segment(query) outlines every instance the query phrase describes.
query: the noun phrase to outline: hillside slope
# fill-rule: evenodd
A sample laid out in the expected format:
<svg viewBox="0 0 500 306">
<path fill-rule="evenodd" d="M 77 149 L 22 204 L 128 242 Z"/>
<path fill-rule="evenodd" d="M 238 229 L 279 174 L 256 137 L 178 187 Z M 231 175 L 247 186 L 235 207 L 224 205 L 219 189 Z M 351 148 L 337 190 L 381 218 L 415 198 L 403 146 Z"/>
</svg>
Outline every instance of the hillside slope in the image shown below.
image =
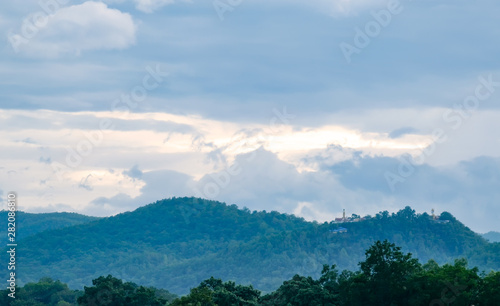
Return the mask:
<svg viewBox="0 0 500 306">
<path fill-rule="evenodd" d="M 17 211 L 16 214 L 16 237 L 18 241 L 24 238 L 44 231 L 62 228 L 75 225 L 87 223 L 99 219 L 98 217 L 87 216 L 75 213 L 60 212 L 50 213 L 44 213 L 36 214 Z M 8 211 L 2 210 L 0 213 L 0 235 L 5 238 L 7 234 L 7 225 L 8 219 L 7 215 Z"/>
<path fill-rule="evenodd" d="M 183 294 L 203 280 L 212 276 L 235 281 L 242 284 L 252 284 L 260 290 L 269 291 L 276 289 L 284 280 L 289 279 L 295 274 L 318 276 L 324 263 L 335 264 L 341 269 L 356 270 L 358 262 L 364 258 L 364 252 L 374 241 L 387 239 L 399 245 L 406 251 L 411 252 L 422 261 L 432 258 L 441 263 L 463 256 L 471 256 L 486 269 L 500 269 L 499 253 L 493 253 L 487 258 L 483 258 L 478 250 L 487 249 L 492 245 L 445 212 L 441 216 L 442 220 L 449 220 L 447 224 L 436 223 L 427 214 L 417 215 L 408 207 L 393 215 L 385 212 L 361 222 L 341 224 L 348 229 L 346 233 L 334 234 L 331 230 L 338 228 L 339 224 L 307 222 L 294 216 L 275 212 L 252 212 L 222 203 L 191 198 L 175 198 L 157 202 L 126 213 L 93 222 L 41 233 L 27 238 L 18 247 L 18 275 L 21 282 L 36 281 L 45 275 L 67 283 L 74 288 L 80 288 L 98 276 L 110 274 L 125 280 L 167 289 L 178 294 Z"/>
</svg>

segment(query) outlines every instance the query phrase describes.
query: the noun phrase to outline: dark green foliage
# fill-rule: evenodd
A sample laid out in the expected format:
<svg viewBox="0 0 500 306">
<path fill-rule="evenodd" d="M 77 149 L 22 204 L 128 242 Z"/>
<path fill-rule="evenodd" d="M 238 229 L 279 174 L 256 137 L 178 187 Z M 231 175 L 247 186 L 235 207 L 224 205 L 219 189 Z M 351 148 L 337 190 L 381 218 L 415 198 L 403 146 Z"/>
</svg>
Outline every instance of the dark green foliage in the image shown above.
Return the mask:
<svg viewBox="0 0 500 306">
<path fill-rule="evenodd" d="M 412 258 L 411 254 L 403 254 L 400 248 L 387 241 L 382 242 L 378 241 L 366 251 L 366 260 L 360 263 L 361 270 L 365 284 L 365 288 L 368 304 L 381 305 L 385 303 L 388 305 L 400 305 L 401 301 L 404 301 L 411 283 L 411 277 L 420 269 L 420 265 L 417 259 Z"/>
<path fill-rule="evenodd" d="M 76 305 L 77 298 L 82 294 L 82 292 L 69 289 L 67 285 L 59 281 L 55 281 L 49 278 L 42 278 L 36 283 L 28 283 L 23 287 L 16 287 L 15 299 L 10 298 L 7 294 L 11 292 L 7 290 L 0 291 L 0 305 L 14 305 L 18 306 L 25 305 L 35 306 L 50 305 L 55 306 L 72 305 Z"/>
<path fill-rule="evenodd" d="M 411 280 L 409 294 L 409 305 L 417 305 L 432 304 L 437 305 L 453 303 L 452 305 L 472 305 L 479 302 L 478 293 L 481 283 L 477 268 L 468 269 L 466 259 L 455 260 L 454 265 L 446 264 L 440 267 L 434 262 L 430 262 L 423 266 L 422 270 L 414 274 Z"/>
<path fill-rule="evenodd" d="M 213 300 L 213 292 L 208 289 L 209 288 L 204 287 L 200 288 L 198 287 L 190 290 L 190 293 L 186 296 L 184 296 L 179 299 L 174 300 L 171 304 L 173 306 L 214 306 L 216 305 Z"/>
<path fill-rule="evenodd" d="M 258 299 L 260 296 L 260 291 L 253 289 L 252 285 L 248 286 L 237 285 L 233 282 L 222 282 L 222 280 L 211 277 L 211 278 L 204 281 L 196 288 L 191 289 L 190 294 L 177 300 L 173 301 L 171 305 L 179 306 L 198 305 L 239 306 L 244 306 L 257 305 Z"/>
<path fill-rule="evenodd" d="M 40 233 L 24 239 L 18 250 L 19 279 L 25 282 L 34 281 L 44 276 L 58 277 L 72 288 L 81 288 L 104 273 L 148 286 L 167 288 L 176 294 L 187 294 L 189 290 L 212 275 L 244 284 L 253 284 L 257 289 L 269 292 L 275 290 L 286 280 L 290 280 L 296 274 L 319 278 L 324 263 L 334 264 L 340 269 L 356 270 L 365 250 L 378 240 L 387 240 L 400 246 L 402 252 L 410 252 L 423 263 L 432 258 L 439 264 L 449 263 L 459 257 L 466 257 L 472 265 L 488 272 L 492 269 L 499 270 L 500 252 L 494 244 L 489 243 L 466 227 L 449 214 L 443 213 L 441 217 L 451 221 L 445 224 L 435 222 L 426 214 L 417 214 L 409 206 L 394 215 L 384 211 L 362 222 L 341 224 L 349 231 L 335 235 L 329 230 L 337 228 L 339 224 L 307 222 L 301 218 L 276 212 L 252 212 L 219 202 L 190 198 L 174 198 L 156 202 L 133 211 L 88 223 Z M 358 284 L 365 275 L 356 275 Z"/>
<path fill-rule="evenodd" d="M 339 299 L 338 292 L 339 288 L 338 283 L 338 273 L 334 266 L 324 265 L 322 271 L 321 276 L 317 281 L 310 277 L 306 277 L 298 275 L 294 275 L 292 279 L 283 283 L 277 290 L 260 298 L 260 304 L 265 305 L 322 305 L 336 305 L 336 301 Z"/>
<path fill-rule="evenodd" d="M 499 305 L 500 301 L 500 271 L 496 272 L 491 272 L 487 275 L 481 279 L 478 295 L 480 302 L 481 300 L 481 305 L 488 306 L 492 306 Z"/>
<path fill-rule="evenodd" d="M 106 278 L 102 276 L 92 281 L 93 285 L 92 287 L 85 287 L 83 296 L 78 298 L 78 304 L 84 306 L 102 305 L 119 306 L 157 306 L 166 305 L 167 301 L 166 299 L 157 296 L 155 288 L 148 288 L 141 286 L 139 286 L 131 282 L 124 282 L 121 280 L 108 275 Z"/>
<path fill-rule="evenodd" d="M 461 306 L 478 305 L 487 306 L 500 305 L 500 272 L 479 273 L 477 268 L 469 268 L 466 259 L 458 259 L 452 264 L 440 265 L 432 259 L 422 266 L 411 254 L 404 254 L 399 247 L 387 241 L 377 241 L 365 251 L 365 259 L 359 263 L 359 270 L 353 272 L 346 270 L 339 274 L 335 266 L 324 265 L 318 279 L 297 274 L 287 280 L 276 290 L 263 296 L 251 286 L 239 285 L 231 281 L 224 282 L 220 279 L 212 277 L 203 281 L 196 287 L 191 289 L 188 295 L 177 298 L 164 289 L 147 288 L 130 282 L 125 282 L 110 275 L 92 280 L 93 286 L 84 288 L 84 292 L 71 291 L 65 284 L 49 279 L 43 279 L 35 284 L 27 284 L 21 288 L 17 288 L 17 300 L 8 299 L 5 289 L 0 298 L 0 305 L 75 305 L 77 299 L 78 305 L 145 306 L 171 305 L 176 306 L 249 306 L 254 305 L 299 306 L 387 306 L 454 305 Z"/>
<path fill-rule="evenodd" d="M 317 280 L 307 277 L 296 275 L 290 280 L 285 282 L 276 291 L 262 297 L 260 301 L 262 305 L 346 305 L 363 305 L 367 306 L 394 305 L 408 306 L 431 305 L 500 305 L 500 272 L 492 272 L 487 275 L 479 276 L 477 268 L 468 269 L 466 259 L 457 259 L 453 265 L 447 264 L 440 266 L 434 261 L 430 261 L 423 266 L 409 254 L 402 253 L 398 247 L 387 241 L 381 242 L 377 240 L 366 252 L 366 259 L 359 264 L 361 270 L 354 272 L 345 270 L 339 275 L 333 267 L 325 266 L 321 277 Z"/>
</svg>

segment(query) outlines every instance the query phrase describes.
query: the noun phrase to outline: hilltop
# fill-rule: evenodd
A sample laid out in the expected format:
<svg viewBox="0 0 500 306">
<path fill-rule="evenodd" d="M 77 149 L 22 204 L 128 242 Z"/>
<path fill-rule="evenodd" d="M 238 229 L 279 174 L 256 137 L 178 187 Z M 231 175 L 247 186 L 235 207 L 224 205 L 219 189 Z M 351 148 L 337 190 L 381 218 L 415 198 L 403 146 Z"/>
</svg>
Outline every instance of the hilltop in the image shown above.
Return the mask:
<svg viewBox="0 0 500 306">
<path fill-rule="evenodd" d="M 32 282 L 46 276 L 63 281 L 73 288 L 81 288 L 100 275 L 111 274 L 124 280 L 167 289 L 177 294 L 183 294 L 203 280 L 213 276 L 246 284 L 253 284 L 256 288 L 267 292 L 274 290 L 297 273 L 316 277 L 320 275 L 323 264 L 336 264 L 339 269 L 357 270 L 357 265 L 364 257 L 364 251 L 376 241 L 386 239 L 397 244 L 423 262 L 433 258 L 439 263 L 452 262 L 455 258 L 464 257 L 469 258 L 471 264 L 485 270 L 500 269 L 499 243 L 489 243 L 483 238 L 466 227 L 449 213 L 442 213 L 439 218 L 447 223 L 434 221 L 428 214 L 416 214 L 409 206 L 393 215 L 385 211 L 373 216 L 363 216 L 363 222 L 341 223 L 323 223 L 309 222 L 295 216 L 276 212 L 260 212 L 241 209 L 234 205 L 194 198 L 175 198 L 158 201 L 129 212 L 83 224 L 38 233 L 22 240 L 18 247 L 19 281 Z M 346 228 L 347 232 L 333 233 L 340 226 Z"/>
</svg>

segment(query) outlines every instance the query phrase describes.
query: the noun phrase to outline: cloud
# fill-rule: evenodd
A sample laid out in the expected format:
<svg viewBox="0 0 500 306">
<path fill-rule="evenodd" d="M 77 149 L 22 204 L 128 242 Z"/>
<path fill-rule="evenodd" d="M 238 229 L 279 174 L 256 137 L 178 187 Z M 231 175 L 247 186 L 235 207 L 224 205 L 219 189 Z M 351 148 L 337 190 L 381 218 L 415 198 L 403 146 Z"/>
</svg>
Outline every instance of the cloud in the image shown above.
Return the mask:
<svg viewBox="0 0 500 306">
<path fill-rule="evenodd" d="M 88 1 L 81 4 L 62 8 L 49 16 L 45 15 L 33 29 L 33 34 L 29 35 L 17 34 L 15 38 L 21 42 L 17 45 L 20 51 L 32 57 L 42 57 L 55 58 L 65 55 L 79 56 L 83 51 L 100 50 L 125 49 L 135 43 L 136 27 L 131 15 L 115 9 L 108 8 L 106 4 L 100 2 Z"/>
<path fill-rule="evenodd" d="M 302 210 L 310 218 L 311 212 L 321 211 L 327 215 L 314 214 L 324 220 L 326 216 L 335 211 L 340 211 L 342 205 L 351 205 L 356 194 L 345 189 L 331 174 L 324 172 L 298 172 L 294 165 L 280 160 L 277 155 L 261 148 L 255 151 L 237 156 L 232 166 L 222 171 L 206 175 L 195 184 L 196 196 L 221 200 L 259 210 L 276 210 L 291 213 Z M 305 206 L 299 203 L 310 203 Z"/>
<path fill-rule="evenodd" d="M 402 157 L 380 157 L 364 156 L 354 153 L 352 159 L 339 162 L 331 165 L 329 159 L 319 158 L 316 162 L 325 161 L 324 167 L 315 172 L 304 171 L 299 173 L 293 165 L 281 160 L 274 154 L 263 149 L 259 149 L 255 152 L 239 155 L 231 166 L 224 170 L 208 174 L 194 184 L 195 195 L 236 204 L 259 210 L 277 210 L 282 212 L 295 213 L 307 219 L 325 221 L 339 215 L 344 207 L 351 213 L 366 214 L 374 214 L 382 210 L 395 211 L 409 205 L 420 212 L 429 212 L 431 208 L 441 211 L 449 211 L 467 225 L 480 232 L 498 228 L 497 223 L 497 214 L 490 212 L 498 211 L 497 204 L 500 199 L 498 187 L 500 183 L 500 158 L 481 157 L 444 167 L 435 167 L 424 164 L 415 166 L 412 173 L 404 181 L 397 184 L 395 192 L 391 191 L 384 175 L 387 171 L 398 172 Z M 338 152 L 341 148 L 337 148 L 330 152 Z"/>
<path fill-rule="evenodd" d="M 167 170 L 156 170 L 142 173 L 142 179 L 145 184 L 140 190 L 141 194 L 136 197 L 132 197 L 127 194 L 119 193 L 111 197 L 98 197 L 91 201 L 81 212 L 91 215 L 106 216 L 135 209 L 135 208 L 149 204 L 161 199 L 177 196 L 181 197 L 194 194 L 191 188 L 193 184 L 192 178 L 185 174 L 179 172 Z"/>
<path fill-rule="evenodd" d="M 418 131 L 414 128 L 410 127 L 404 127 L 395 130 L 389 133 L 389 137 L 393 139 L 402 137 L 403 135 L 415 133 Z"/>
<path fill-rule="evenodd" d="M 90 174 L 85 177 L 86 178 L 82 178 L 78 186 L 78 188 L 80 188 L 84 189 L 88 191 L 92 191 L 93 189 L 93 188 L 90 184 L 89 179 L 92 178 L 92 174 Z"/>
<path fill-rule="evenodd" d="M 39 158 L 39 162 L 47 164 L 51 164 L 52 161 L 50 157 L 46 157 L 46 158 L 42 156 Z"/>
<path fill-rule="evenodd" d="M 136 4 L 136 8 L 141 11 L 147 13 L 151 13 L 156 10 L 164 6 L 175 3 L 175 0 L 133 0 Z"/>
<path fill-rule="evenodd" d="M 129 176 L 130 178 L 137 179 L 141 179 L 143 175 L 143 173 L 138 167 L 138 165 L 134 165 L 131 169 L 124 171 L 123 170 L 123 174 Z"/>
</svg>

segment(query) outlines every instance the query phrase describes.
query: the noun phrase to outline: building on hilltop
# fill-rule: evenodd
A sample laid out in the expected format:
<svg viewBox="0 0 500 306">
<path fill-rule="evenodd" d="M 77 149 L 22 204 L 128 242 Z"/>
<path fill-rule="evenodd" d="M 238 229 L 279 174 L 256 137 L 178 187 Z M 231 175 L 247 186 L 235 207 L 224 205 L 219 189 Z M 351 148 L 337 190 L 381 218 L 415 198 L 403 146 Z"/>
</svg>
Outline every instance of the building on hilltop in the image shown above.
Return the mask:
<svg viewBox="0 0 500 306">
<path fill-rule="evenodd" d="M 334 229 L 329 230 L 329 232 L 335 234 L 346 233 L 347 231 L 347 229 L 343 227 L 338 227 L 340 228 Z"/>
<path fill-rule="evenodd" d="M 353 214 L 350 216 L 352 217 L 346 217 L 345 209 L 343 209 L 343 217 L 341 218 L 335 218 L 333 222 L 336 223 L 354 222 L 364 221 L 366 219 L 359 216 L 361 215 Z"/>
</svg>

